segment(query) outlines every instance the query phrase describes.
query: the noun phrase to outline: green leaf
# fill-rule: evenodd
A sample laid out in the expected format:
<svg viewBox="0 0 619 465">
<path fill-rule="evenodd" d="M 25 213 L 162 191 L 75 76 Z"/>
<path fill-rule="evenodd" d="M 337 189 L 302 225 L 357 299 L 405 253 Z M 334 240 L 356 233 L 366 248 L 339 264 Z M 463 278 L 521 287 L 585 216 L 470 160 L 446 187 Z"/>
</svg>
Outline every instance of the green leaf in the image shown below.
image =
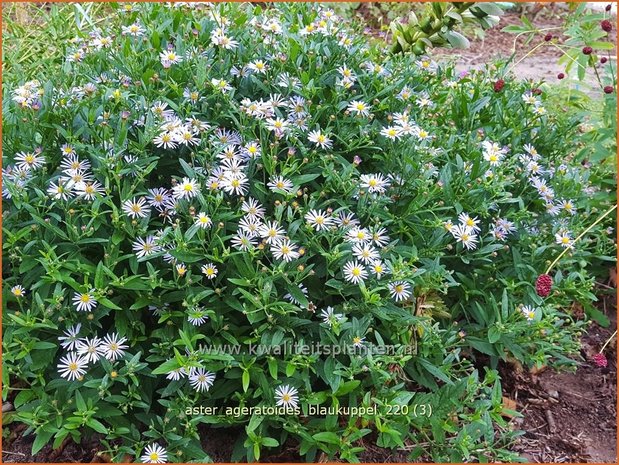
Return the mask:
<svg viewBox="0 0 619 465">
<path fill-rule="evenodd" d="M 175 358 L 172 359 L 167 361 L 152 371 L 152 374 L 156 375 L 163 374 L 167 374 L 176 369 L 181 367 L 181 366 Z"/>
<path fill-rule="evenodd" d="M 470 47 L 470 43 L 468 39 L 464 36 L 456 31 L 447 31 L 444 35 L 450 45 L 454 48 L 465 49 Z"/>
<path fill-rule="evenodd" d="M 108 431 L 106 427 L 101 423 L 97 420 L 93 418 L 90 418 L 86 423 L 86 425 L 90 427 L 96 431 L 97 432 L 103 434 L 108 434 Z"/>
<path fill-rule="evenodd" d="M 38 453 L 50 440 L 54 433 L 48 431 L 42 430 L 36 433 L 36 437 L 32 445 L 31 454 L 34 455 Z"/>
<path fill-rule="evenodd" d="M 75 395 L 76 399 L 76 405 L 79 411 L 83 412 L 87 410 L 87 407 L 85 402 L 79 390 L 77 390 Z"/>
<path fill-rule="evenodd" d="M 340 437 L 336 434 L 332 432 L 319 432 L 321 433 L 317 433 L 312 436 L 315 441 L 333 444 L 338 445 L 340 444 Z"/>
<path fill-rule="evenodd" d="M 451 380 L 447 376 L 447 375 L 434 365 L 427 360 L 420 357 L 419 363 L 429 372 L 434 376 L 444 382 L 448 384 L 453 384 Z"/>
<path fill-rule="evenodd" d="M 279 442 L 276 439 L 268 437 L 266 437 L 262 439 L 262 445 L 266 446 L 267 447 L 275 447 L 279 446 Z"/>
<path fill-rule="evenodd" d="M 276 359 L 272 358 L 268 360 L 268 366 L 269 372 L 272 378 L 275 380 L 277 379 L 278 371 L 278 363 Z"/>
<path fill-rule="evenodd" d="M 250 382 L 250 375 L 248 370 L 244 370 L 242 376 L 242 384 L 244 392 L 247 392 Z"/>
<path fill-rule="evenodd" d="M 99 298 L 98 302 L 103 306 L 114 310 L 122 310 L 122 308 L 115 304 L 111 301 L 109 299 L 105 298 L 101 297 L 103 298 Z"/>
</svg>

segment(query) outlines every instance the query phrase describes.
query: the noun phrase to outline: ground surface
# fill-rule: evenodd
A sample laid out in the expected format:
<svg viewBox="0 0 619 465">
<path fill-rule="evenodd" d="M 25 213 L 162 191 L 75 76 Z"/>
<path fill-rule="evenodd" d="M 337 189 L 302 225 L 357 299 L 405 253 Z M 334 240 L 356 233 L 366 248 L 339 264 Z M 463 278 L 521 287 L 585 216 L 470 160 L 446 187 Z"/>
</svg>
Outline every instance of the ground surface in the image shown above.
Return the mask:
<svg viewBox="0 0 619 465">
<path fill-rule="evenodd" d="M 517 410 L 525 416 L 517 427 L 525 431 L 514 449 L 531 462 L 617 463 L 616 436 L 617 377 L 616 366 L 616 345 L 612 343 L 604 350 L 608 360 L 608 368 L 601 368 L 586 360 L 576 373 L 557 373 L 549 370 L 538 374 L 510 372 L 508 368 L 502 369 L 504 395 L 517 402 Z M 587 360 L 598 351 L 613 331 L 595 325 L 582 340 L 582 356 Z"/>
</svg>

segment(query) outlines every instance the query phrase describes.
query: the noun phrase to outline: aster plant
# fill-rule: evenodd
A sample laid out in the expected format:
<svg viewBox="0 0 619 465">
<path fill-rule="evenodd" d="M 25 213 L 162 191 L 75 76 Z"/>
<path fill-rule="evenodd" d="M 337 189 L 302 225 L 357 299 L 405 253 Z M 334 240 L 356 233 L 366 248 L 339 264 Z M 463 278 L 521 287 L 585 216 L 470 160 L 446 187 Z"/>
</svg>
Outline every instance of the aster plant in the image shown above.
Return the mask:
<svg viewBox="0 0 619 465">
<path fill-rule="evenodd" d="M 514 461 L 497 368 L 499 362 L 516 359 L 525 366 L 575 367 L 579 335 L 585 325 L 565 309 L 574 299 L 591 307 L 594 276 L 591 263 L 612 263 L 615 250 L 610 228 L 613 214 L 593 223 L 613 202 L 606 158 L 589 167 L 580 158 L 582 126 L 555 104 L 558 97 L 540 83 L 518 81 L 495 68 L 458 74 L 453 66 L 408 54 L 393 55 L 374 45 L 329 9 L 309 4 L 279 4 L 269 8 L 237 3 L 118 4 L 110 22 L 81 25 L 62 62 L 31 81 L 12 75 L 3 89 L 3 365 L 3 396 L 17 407 L 11 417 L 35 435 L 33 452 L 98 433 L 103 447 L 115 461 L 170 462 L 207 461 L 208 427 L 232 428 L 237 441 L 231 460 L 254 461 L 291 446 L 308 462 L 323 457 L 356 462 L 368 441 L 389 449 L 413 443 L 410 460 L 424 456 L 436 461 Z M 308 416 L 308 406 L 366 408 L 357 416 Z M 195 405 L 212 408 L 217 414 L 193 414 Z M 548 278 L 543 271 L 563 252 Z M 312 350 L 280 350 L 297 344 Z"/>
</svg>

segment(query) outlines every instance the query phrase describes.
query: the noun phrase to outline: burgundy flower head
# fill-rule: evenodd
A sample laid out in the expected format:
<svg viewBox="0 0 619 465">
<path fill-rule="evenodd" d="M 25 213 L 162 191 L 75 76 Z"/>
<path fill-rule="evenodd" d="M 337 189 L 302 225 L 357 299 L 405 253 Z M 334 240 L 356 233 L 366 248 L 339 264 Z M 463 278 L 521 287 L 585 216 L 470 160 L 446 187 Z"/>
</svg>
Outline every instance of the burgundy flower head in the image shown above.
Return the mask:
<svg viewBox="0 0 619 465">
<path fill-rule="evenodd" d="M 499 92 L 504 88 L 505 82 L 504 80 L 500 79 L 494 83 L 494 90 L 495 92 Z"/>
<path fill-rule="evenodd" d="M 601 21 L 600 25 L 602 29 L 606 32 L 611 32 L 612 30 L 612 25 L 611 21 L 610 21 L 606 19 L 606 20 Z"/>
<path fill-rule="evenodd" d="M 592 47 L 588 46 L 587 46 L 582 49 L 582 53 L 586 55 L 590 55 L 593 51 Z"/>
<path fill-rule="evenodd" d="M 541 297 L 546 297 L 550 294 L 552 287 L 553 282 L 552 277 L 547 274 L 543 274 L 537 277 L 536 284 L 536 293 Z"/>
<path fill-rule="evenodd" d="M 614 87 L 612 86 L 605 86 L 604 89 L 603 89 L 606 94 L 610 94 L 614 92 Z"/>
<path fill-rule="evenodd" d="M 607 368 L 608 362 L 606 356 L 602 353 L 597 353 L 592 357 L 592 361 L 594 362 L 596 366 L 603 368 Z"/>
</svg>

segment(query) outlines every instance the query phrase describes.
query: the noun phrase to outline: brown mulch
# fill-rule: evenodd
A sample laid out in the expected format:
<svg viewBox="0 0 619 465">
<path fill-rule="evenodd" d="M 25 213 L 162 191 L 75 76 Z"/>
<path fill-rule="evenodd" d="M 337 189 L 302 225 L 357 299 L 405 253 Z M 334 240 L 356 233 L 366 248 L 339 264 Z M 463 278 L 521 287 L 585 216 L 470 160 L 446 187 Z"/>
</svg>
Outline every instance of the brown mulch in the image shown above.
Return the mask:
<svg viewBox="0 0 619 465">
<path fill-rule="evenodd" d="M 611 320 L 610 328 L 603 328 L 595 323 L 583 337 L 581 353 L 584 360 L 575 373 L 558 373 L 549 369 L 538 373 L 524 373 L 505 367 L 501 370 L 504 395 L 517 402 L 517 409 L 525 417 L 516 421 L 516 428 L 526 432 L 520 437 L 514 449 L 530 462 L 540 463 L 559 462 L 584 463 L 617 463 L 617 409 L 617 348 L 615 337 L 604 351 L 608 361 L 608 367 L 598 367 L 591 361 L 611 335 L 616 327 L 616 295 L 606 297 L 608 309 L 607 315 Z"/>
</svg>

